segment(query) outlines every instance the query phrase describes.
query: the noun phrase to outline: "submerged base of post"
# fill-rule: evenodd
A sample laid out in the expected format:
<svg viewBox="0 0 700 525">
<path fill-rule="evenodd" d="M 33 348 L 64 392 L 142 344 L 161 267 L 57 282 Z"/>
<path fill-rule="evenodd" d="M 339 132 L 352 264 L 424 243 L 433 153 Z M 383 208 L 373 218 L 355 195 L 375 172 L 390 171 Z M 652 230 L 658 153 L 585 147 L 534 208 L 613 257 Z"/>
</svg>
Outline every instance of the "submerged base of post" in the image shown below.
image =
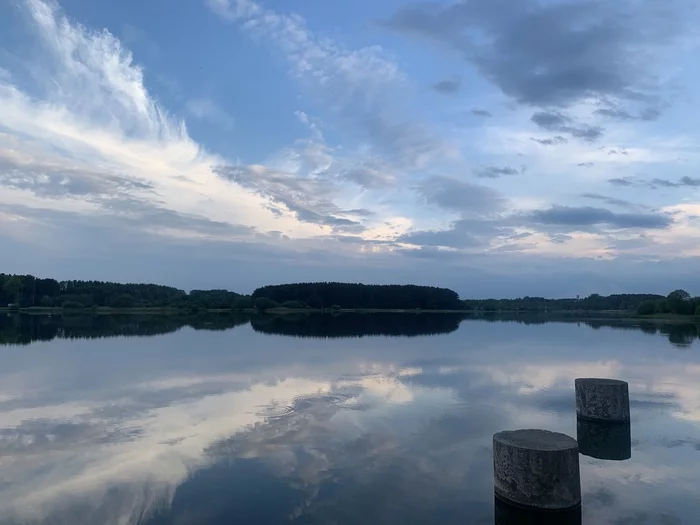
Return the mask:
<svg viewBox="0 0 700 525">
<path fill-rule="evenodd" d="M 613 379 L 589 378 L 577 378 L 575 382 L 576 408 L 578 417 L 598 421 L 623 422 L 630 420 L 629 392 L 628 383 Z"/>
<path fill-rule="evenodd" d="M 545 510 L 564 510 L 576 508 L 581 505 L 581 496 L 578 448 L 577 441 L 566 435 L 548 431 L 531 429 L 501 432 L 494 435 L 493 440 L 494 466 L 494 489 L 497 497 L 508 503 L 526 508 Z"/>
<path fill-rule="evenodd" d="M 494 509 L 495 511 L 495 525 L 581 525 L 582 521 L 582 514 L 580 505 L 572 509 L 560 511 L 546 511 L 515 506 L 496 497 Z"/>
</svg>

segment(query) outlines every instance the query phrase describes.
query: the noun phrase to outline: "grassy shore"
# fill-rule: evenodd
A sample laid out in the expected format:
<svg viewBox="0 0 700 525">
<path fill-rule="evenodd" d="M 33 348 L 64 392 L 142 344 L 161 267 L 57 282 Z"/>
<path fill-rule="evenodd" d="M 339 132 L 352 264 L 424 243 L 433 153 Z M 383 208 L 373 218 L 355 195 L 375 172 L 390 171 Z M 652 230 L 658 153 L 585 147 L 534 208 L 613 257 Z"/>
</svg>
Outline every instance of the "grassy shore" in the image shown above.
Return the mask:
<svg viewBox="0 0 700 525">
<path fill-rule="evenodd" d="M 0 313 L 8 313 L 12 312 L 34 314 L 61 314 L 70 313 L 93 314 L 192 314 L 205 312 L 210 313 L 257 313 L 252 309 L 242 311 L 226 309 L 205 309 L 193 310 L 163 307 L 114 308 L 107 307 L 85 308 L 37 307 L 10 309 L 6 307 L 0 307 Z M 279 307 L 270 309 L 265 313 L 280 315 L 320 313 L 402 313 L 410 314 L 433 313 L 458 313 L 465 314 L 470 312 L 462 310 L 431 310 L 409 309 L 342 309 L 338 310 L 324 309 L 296 309 Z"/>
<path fill-rule="evenodd" d="M 201 309 L 196 311 L 167 307 L 146 307 L 124 308 L 99 307 L 93 308 L 73 308 L 51 307 L 34 307 L 14 309 L 10 309 L 6 307 L 0 307 L 0 313 L 48 314 L 68 314 L 72 313 L 83 314 L 100 314 L 104 315 L 125 314 L 146 314 L 177 315 L 200 313 L 198 312 L 217 313 L 241 313 L 237 311 L 235 312 L 229 309 Z"/>
<path fill-rule="evenodd" d="M 280 307 L 270 309 L 266 312 L 276 314 L 312 313 L 397 313 L 413 314 L 430 313 L 447 313 L 452 314 L 456 313 L 463 314 L 470 312 L 463 310 L 433 310 L 411 309 L 335 309 L 295 309 Z"/>
<path fill-rule="evenodd" d="M 443 314 L 461 314 L 476 317 L 497 317 L 501 316 L 516 317 L 544 317 L 552 319 L 563 318 L 574 318 L 584 320 L 606 320 L 613 319 L 637 321 L 641 320 L 676 323 L 700 322 L 700 317 L 689 315 L 663 314 L 639 315 L 633 312 L 618 310 L 595 311 L 573 310 L 526 311 L 512 310 L 505 310 L 490 312 L 479 310 L 433 310 L 411 309 L 295 309 L 279 307 L 270 309 L 267 313 L 277 315 L 307 314 L 316 313 L 351 313 L 374 314 L 386 313 L 417 314 L 434 313 Z M 51 314 L 115 315 L 122 314 L 183 315 L 192 315 L 200 313 L 256 313 L 255 310 L 234 311 L 227 309 L 206 309 L 192 310 L 168 307 L 145 307 L 123 308 L 99 307 L 89 308 L 36 307 L 13 309 L 0 306 L 0 313 L 18 313 L 42 315 Z"/>
</svg>

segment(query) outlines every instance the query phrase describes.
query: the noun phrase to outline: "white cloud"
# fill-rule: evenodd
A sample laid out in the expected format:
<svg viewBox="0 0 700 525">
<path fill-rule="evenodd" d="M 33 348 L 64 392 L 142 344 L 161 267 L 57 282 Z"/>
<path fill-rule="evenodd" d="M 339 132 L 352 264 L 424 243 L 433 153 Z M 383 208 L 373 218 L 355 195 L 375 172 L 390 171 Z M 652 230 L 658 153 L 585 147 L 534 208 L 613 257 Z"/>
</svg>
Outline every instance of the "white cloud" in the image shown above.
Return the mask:
<svg viewBox="0 0 700 525">
<path fill-rule="evenodd" d="M 93 31 L 70 22 L 55 4 L 36 0 L 27 0 L 26 6 L 42 43 L 42 54 L 27 58 L 45 67 L 36 67 L 38 94 L 31 96 L 0 78 L 0 125 L 15 141 L 0 151 L 3 161 L 12 157 L 17 173 L 30 168 L 20 159 L 30 158 L 37 179 L 58 181 L 78 166 L 91 169 L 96 178 L 120 177 L 126 180 L 142 181 L 151 187 L 149 191 L 129 191 L 128 196 L 148 206 L 228 224 L 247 226 L 261 232 L 280 231 L 291 237 L 305 237 L 323 234 L 322 228 L 297 221 L 292 217 L 278 217 L 269 210 L 269 201 L 217 176 L 211 168 L 225 161 L 209 153 L 189 137 L 184 122 L 172 116 L 153 99 L 144 86 L 144 71 L 134 63 L 132 55 L 108 31 Z M 232 124 L 231 117 L 220 111 L 211 100 L 191 100 L 188 108 L 193 115 L 227 127 Z M 0 205 L 26 205 L 30 188 L 3 191 Z M 45 199 L 41 207 L 48 209 L 62 209 L 66 203 L 75 204 L 75 211 L 82 208 L 77 201 L 66 198 L 61 201 Z M 160 229 L 163 234 L 177 234 L 176 229 Z M 110 212 L 103 207 L 100 213 Z"/>
<path fill-rule="evenodd" d="M 359 165 L 348 152 L 339 157 L 325 142 L 319 120 L 299 111 L 298 117 L 312 135 L 268 160 L 267 170 L 278 171 L 299 189 L 280 212 L 280 198 L 222 178 L 214 167 L 232 164 L 207 151 L 189 136 L 184 121 L 168 113 L 145 88 L 143 69 L 121 42 L 106 30 L 94 31 L 69 21 L 54 2 L 26 0 L 26 8 L 41 43 L 39 53 L 25 56 L 35 75 L 35 88 L 31 95 L 0 78 L 0 127 L 8 139 L 0 148 L 0 162 L 11 169 L 2 176 L 3 192 L 0 201 L 3 222 L 22 223 L 30 235 L 12 235 L 25 241 L 45 241 L 48 236 L 59 238 L 55 212 L 74 212 L 95 225 L 123 230 L 129 225 L 170 239 L 212 241 L 277 242 L 278 238 L 310 239 L 331 234 L 336 227 L 357 224 L 356 235 L 364 228 L 381 229 L 386 217 L 395 216 L 390 207 L 379 202 L 384 195 L 372 196 L 365 188 L 384 188 L 395 182 L 394 167 L 366 154 Z M 274 33 L 287 51 L 297 49 L 313 67 L 318 86 L 335 79 L 351 99 L 359 89 L 366 102 L 382 93 L 381 85 L 401 80 L 394 63 L 384 58 L 377 47 L 354 53 L 312 36 L 297 16 L 272 22 L 265 16 L 266 30 L 273 31 L 277 23 L 285 22 L 286 28 Z M 209 98 L 193 98 L 185 105 L 189 116 L 229 129 L 234 119 Z M 295 203 L 312 201 L 318 196 L 314 188 L 324 188 L 323 207 L 340 214 L 329 222 L 309 220 L 310 214 L 301 215 Z M 235 10 L 236 16 L 254 17 L 263 12 L 256 5 L 243 2 Z M 297 246 L 285 245 L 293 251 L 313 249 L 303 242 Z M 343 251 L 361 250 L 359 246 L 344 244 Z M 298 63 L 300 73 L 306 67 Z"/>
</svg>

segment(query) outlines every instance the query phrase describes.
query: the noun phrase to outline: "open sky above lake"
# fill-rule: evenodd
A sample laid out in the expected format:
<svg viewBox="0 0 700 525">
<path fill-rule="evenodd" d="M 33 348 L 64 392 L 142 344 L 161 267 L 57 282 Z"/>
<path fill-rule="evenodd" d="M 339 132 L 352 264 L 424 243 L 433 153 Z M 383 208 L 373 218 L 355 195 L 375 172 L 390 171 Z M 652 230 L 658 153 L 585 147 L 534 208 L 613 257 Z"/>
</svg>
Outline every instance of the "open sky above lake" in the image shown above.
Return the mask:
<svg viewBox="0 0 700 525">
<path fill-rule="evenodd" d="M 692 289 L 700 259 L 700 164 L 698 3 L 693 0 L 564 0 L 448 0 L 430 3 L 407 0 L 149 0 L 61 0 L 14 0 L 0 4 L 0 270 L 53 277 L 156 282 L 187 288 L 230 288 L 244 293 L 266 283 L 317 280 L 414 283 L 449 286 L 464 296 L 568 295 L 635 291 L 666 293 L 676 288 Z"/>
</svg>

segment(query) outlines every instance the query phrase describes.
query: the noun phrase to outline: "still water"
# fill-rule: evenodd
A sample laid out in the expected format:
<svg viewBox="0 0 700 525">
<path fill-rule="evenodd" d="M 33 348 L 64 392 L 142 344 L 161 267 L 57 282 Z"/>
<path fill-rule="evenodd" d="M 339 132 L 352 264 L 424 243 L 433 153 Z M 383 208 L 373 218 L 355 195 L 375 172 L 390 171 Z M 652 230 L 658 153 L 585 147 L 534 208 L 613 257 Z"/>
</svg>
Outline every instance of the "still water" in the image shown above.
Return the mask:
<svg viewBox="0 0 700 525">
<path fill-rule="evenodd" d="M 618 445 L 625 435 L 595 431 L 584 436 L 593 455 L 615 458 L 606 460 L 581 455 L 584 524 L 697 524 L 700 513 L 700 346 L 697 326 L 608 321 L 475 319 L 448 315 L 375 314 L 363 315 L 276 317 L 201 316 L 194 318 L 146 317 L 0 317 L 0 524 L 140 524 L 159 525 L 288 524 L 494 524 L 491 440 L 496 431 L 521 428 L 544 428 L 577 436 L 573 386 L 575 377 L 611 377 L 629 381 L 632 411 L 630 460 Z"/>
</svg>

